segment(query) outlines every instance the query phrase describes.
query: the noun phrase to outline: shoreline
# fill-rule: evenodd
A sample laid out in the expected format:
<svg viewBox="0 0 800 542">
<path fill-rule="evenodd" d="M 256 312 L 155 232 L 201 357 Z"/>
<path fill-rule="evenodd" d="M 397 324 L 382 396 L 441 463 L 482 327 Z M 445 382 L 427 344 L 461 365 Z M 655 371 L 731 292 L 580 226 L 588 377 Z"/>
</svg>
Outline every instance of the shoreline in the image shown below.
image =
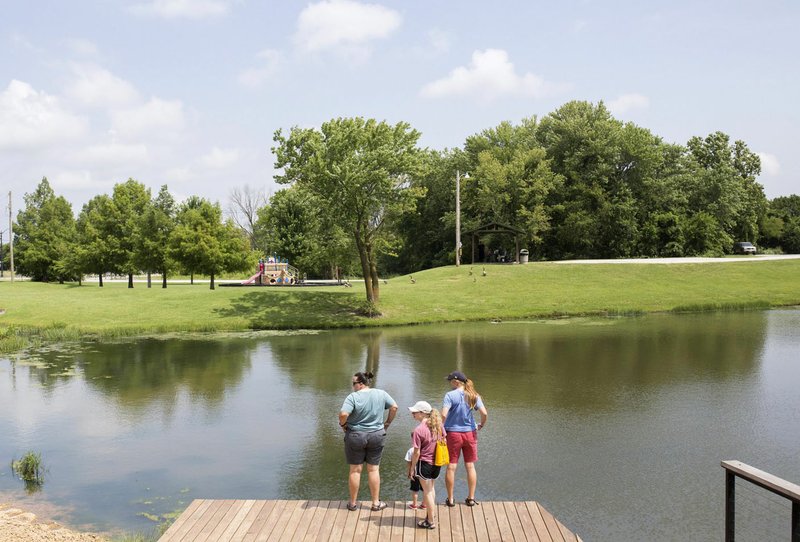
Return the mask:
<svg viewBox="0 0 800 542">
<path fill-rule="evenodd" d="M 97 534 L 74 531 L 55 522 L 40 519 L 33 513 L 6 502 L 0 502 L 0 542 L 107 542 L 107 539 Z"/>
</svg>

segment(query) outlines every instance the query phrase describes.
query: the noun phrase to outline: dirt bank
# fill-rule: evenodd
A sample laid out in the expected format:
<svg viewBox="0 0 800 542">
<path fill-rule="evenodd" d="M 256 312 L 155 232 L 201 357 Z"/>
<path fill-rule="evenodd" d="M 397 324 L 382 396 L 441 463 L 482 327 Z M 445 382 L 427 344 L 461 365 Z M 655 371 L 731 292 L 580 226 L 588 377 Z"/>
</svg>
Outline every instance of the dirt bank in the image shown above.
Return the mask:
<svg viewBox="0 0 800 542">
<path fill-rule="evenodd" d="M 65 528 L 54 522 L 39 521 L 35 514 L 19 509 L 8 503 L 0 503 L 0 542 L 106 542 L 106 539 L 97 535 L 86 533 L 77 533 Z"/>
</svg>

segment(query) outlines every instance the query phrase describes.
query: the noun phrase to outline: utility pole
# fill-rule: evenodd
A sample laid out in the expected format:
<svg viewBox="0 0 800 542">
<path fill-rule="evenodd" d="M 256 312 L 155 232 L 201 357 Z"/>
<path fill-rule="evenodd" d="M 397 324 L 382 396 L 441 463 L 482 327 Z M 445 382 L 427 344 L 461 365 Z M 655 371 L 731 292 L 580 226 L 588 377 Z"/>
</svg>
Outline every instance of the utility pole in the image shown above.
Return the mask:
<svg viewBox="0 0 800 542">
<path fill-rule="evenodd" d="M 13 192 L 9 191 L 9 201 L 8 205 L 9 219 L 9 244 L 10 266 L 10 280 L 13 284 L 14 280 L 15 270 L 14 265 L 13 242 L 13 232 L 12 209 L 12 193 Z"/>
<path fill-rule="evenodd" d="M 4 269 L 3 262 L 3 235 L 5 232 L 5 230 L 1 231 L 0 232 L 0 278 L 4 277 L 3 276 Z"/>
<path fill-rule="evenodd" d="M 460 184 L 461 180 L 470 178 L 468 173 L 461 174 L 458 169 L 456 172 L 456 201 L 455 212 L 456 216 L 455 235 L 455 263 L 456 267 L 460 266 L 462 244 L 461 241 L 461 221 L 460 198 Z"/>
<path fill-rule="evenodd" d="M 460 222 L 460 173 L 457 169 L 456 174 L 456 204 L 455 215 L 456 213 L 455 222 L 455 263 L 456 267 L 460 267 L 460 262 L 461 236 L 460 231 L 461 227 Z"/>
</svg>

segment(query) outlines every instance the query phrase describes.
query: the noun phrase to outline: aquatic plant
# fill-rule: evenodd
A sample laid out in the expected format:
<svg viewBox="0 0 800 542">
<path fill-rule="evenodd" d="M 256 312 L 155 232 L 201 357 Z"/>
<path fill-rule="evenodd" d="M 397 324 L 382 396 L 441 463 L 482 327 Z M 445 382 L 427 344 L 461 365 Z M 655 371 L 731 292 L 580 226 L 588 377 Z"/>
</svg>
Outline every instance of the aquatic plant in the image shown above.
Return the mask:
<svg viewBox="0 0 800 542">
<path fill-rule="evenodd" d="M 40 489 L 44 482 L 44 474 L 46 469 L 42 466 L 41 454 L 29 451 L 18 460 L 12 459 L 11 466 L 12 470 L 20 479 L 24 481 L 27 493 L 35 493 Z"/>
</svg>

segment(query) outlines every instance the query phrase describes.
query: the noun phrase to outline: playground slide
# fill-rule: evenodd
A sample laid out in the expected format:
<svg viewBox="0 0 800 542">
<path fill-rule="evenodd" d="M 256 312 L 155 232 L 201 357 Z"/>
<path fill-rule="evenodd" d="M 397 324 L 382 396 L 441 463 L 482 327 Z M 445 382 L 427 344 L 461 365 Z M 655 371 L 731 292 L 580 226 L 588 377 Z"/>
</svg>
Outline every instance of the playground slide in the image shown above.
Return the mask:
<svg viewBox="0 0 800 542">
<path fill-rule="evenodd" d="M 246 285 L 253 284 L 258 277 L 262 274 L 260 271 L 254 275 L 247 280 L 241 283 L 242 285 Z"/>
</svg>

